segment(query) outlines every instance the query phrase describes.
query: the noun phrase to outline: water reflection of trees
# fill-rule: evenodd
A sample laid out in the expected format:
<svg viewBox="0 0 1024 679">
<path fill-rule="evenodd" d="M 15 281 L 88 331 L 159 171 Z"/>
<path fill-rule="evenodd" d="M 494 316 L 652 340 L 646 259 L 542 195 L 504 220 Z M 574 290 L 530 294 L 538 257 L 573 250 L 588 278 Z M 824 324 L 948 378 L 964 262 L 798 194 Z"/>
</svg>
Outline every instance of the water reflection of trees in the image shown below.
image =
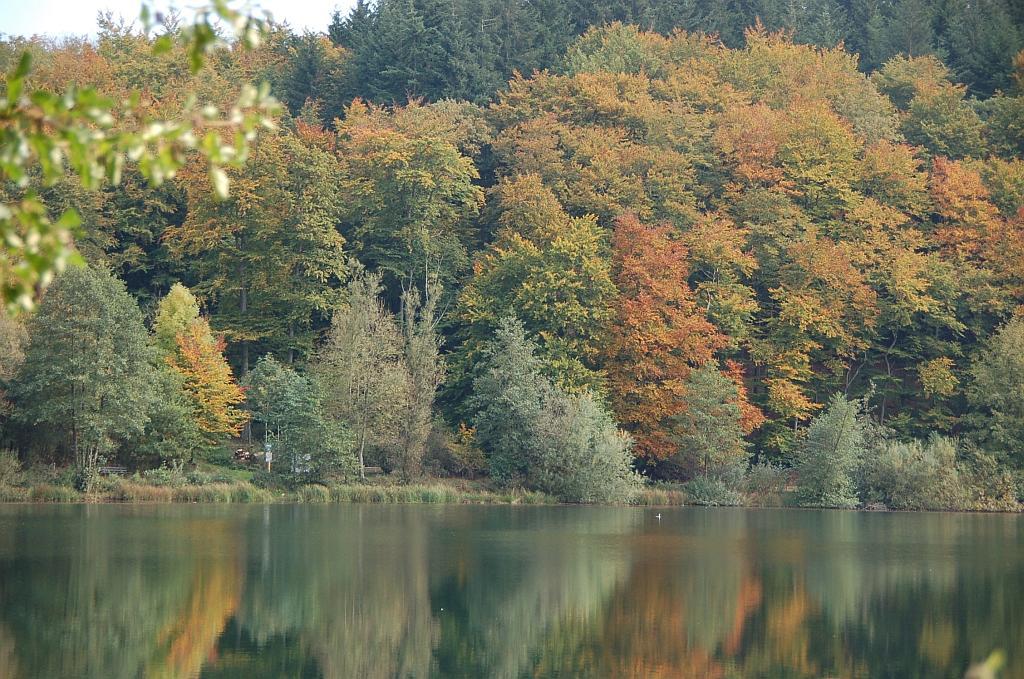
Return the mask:
<svg viewBox="0 0 1024 679">
<path fill-rule="evenodd" d="M 273 507 L 173 514 L 166 522 L 139 508 L 69 508 L 37 521 L 30 512 L 13 523 L 0 514 L 0 664 L 2 676 L 207 677 L 422 677 L 477 676 L 681 677 L 960 676 L 967 665 L 1000 646 L 1009 653 L 1011 673 L 1024 676 L 1024 576 L 1019 523 L 995 517 L 719 510 L 671 512 L 658 524 L 643 510 L 589 508 Z M 87 522 L 74 512 L 100 512 Z"/>
<path fill-rule="evenodd" d="M 567 509 L 539 512 L 510 508 L 478 519 L 468 512 L 463 518 L 467 529 L 445 534 L 433 546 L 436 562 L 445 567 L 434 570 L 432 594 L 436 608 L 446 609 L 439 616 L 442 631 L 434 655 L 434 674 L 463 676 L 520 677 L 529 669 L 532 660 L 567 618 L 583 625 L 598 619 L 611 592 L 628 575 L 630 538 L 641 514 L 621 510 Z"/>
<path fill-rule="evenodd" d="M 429 602 L 427 559 L 429 517 L 424 513 L 381 508 L 353 507 L 341 512 L 321 507 L 276 508 L 270 524 L 250 531 L 250 556 L 246 579 L 246 602 L 239 614 L 239 624 L 260 641 L 284 633 L 297 637 L 310 654 L 314 654 L 324 676 L 361 678 L 425 676 L 437 630 Z"/>
<path fill-rule="evenodd" d="M 877 517 L 851 513 L 719 512 L 693 519 L 677 534 L 651 536 L 634 546 L 630 577 L 616 588 L 597 623 L 582 627 L 570 618 L 550 641 L 534 669 L 538 676 L 647 677 L 824 677 L 959 677 L 970 662 L 986 657 L 994 647 L 1006 649 L 1012 661 L 1008 676 L 1019 676 L 1024 668 L 1024 613 L 1017 604 L 1024 599 L 1024 567 L 1019 550 L 1019 528 L 996 517 L 953 517 L 937 515 Z M 971 540 L 950 540 L 969 533 Z"/>
<path fill-rule="evenodd" d="M 577 513 L 568 511 L 543 517 L 517 509 L 356 507 L 344 512 L 318 507 L 298 507 L 274 513 L 272 530 L 251 530 L 244 602 L 237 622 L 257 639 L 268 640 L 285 632 L 294 635 L 316 658 L 325 677 L 425 677 L 455 671 L 461 676 L 519 677 L 530 667 L 531 659 L 558 622 L 567 616 L 597 615 L 613 585 L 627 573 L 627 556 L 616 558 L 594 540 L 620 541 L 632 531 L 636 515 L 619 511 Z"/>
<path fill-rule="evenodd" d="M 224 621 L 231 616 L 238 601 L 237 562 L 238 550 L 226 521 L 181 521 L 170 532 L 155 534 L 148 530 L 150 523 L 131 510 L 101 519 L 80 520 L 80 513 L 96 514 L 96 507 L 70 507 L 46 521 L 29 517 L 4 528 L 12 535 L 0 561 L 0 624 L 15 662 L 6 667 L 11 677 L 178 677 L 195 675 L 214 648 Z M 111 521 L 120 522 L 122 530 L 111 530 Z"/>
</svg>

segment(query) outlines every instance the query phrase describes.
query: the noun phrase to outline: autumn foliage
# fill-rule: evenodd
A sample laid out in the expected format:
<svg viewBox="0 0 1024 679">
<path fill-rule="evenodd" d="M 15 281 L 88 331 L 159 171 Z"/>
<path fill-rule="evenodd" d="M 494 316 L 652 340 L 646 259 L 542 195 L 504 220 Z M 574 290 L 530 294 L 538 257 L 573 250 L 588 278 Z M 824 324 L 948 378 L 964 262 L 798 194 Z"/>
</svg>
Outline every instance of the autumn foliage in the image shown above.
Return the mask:
<svg viewBox="0 0 1024 679">
<path fill-rule="evenodd" d="M 537 70 L 508 65 L 507 75 L 460 99 L 481 72 L 420 71 L 437 53 L 434 44 L 400 68 L 357 44 L 382 26 L 352 27 L 378 12 L 365 6 L 328 37 L 276 35 L 265 50 L 212 65 L 202 93 L 215 95 L 237 79 L 267 73 L 289 108 L 277 127 L 258 136 L 243 167 L 230 169 L 232 192 L 226 200 L 214 200 L 198 167 L 187 165 L 160 190 L 145 187 L 129 162 L 119 189 L 85 197 L 62 186 L 51 189 L 86 215 L 78 247 L 90 262 L 105 262 L 146 307 L 176 280 L 189 281 L 199 302 L 172 288 L 181 314 L 168 309 L 155 322 L 156 343 L 182 378 L 203 431 L 213 439 L 239 432 L 243 399 L 228 364 L 241 376 L 268 353 L 302 373 L 315 374 L 329 329 L 346 307 L 346 284 L 363 268 L 378 281 L 380 314 L 396 314 L 412 296 L 436 295 L 438 350 L 448 368 L 433 410 L 420 412 L 421 431 L 471 426 L 481 409 L 472 392 L 503 324 L 514 318 L 535 351 L 538 375 L 572 399 L 590 398 L 632 437 L 638 468 L 659 473 L 687 452 L 704 471 L 717 466 L 701 455 L 716 422 L 729 419 L 730 460 L 791 460 L 808 427 L 836 394 L 869 401 L 865 412 L 898 437 L 985 436 L 969 397 L 983 346 L 1024 306 L 1024 99 L 1017 83 L 1022 56 L 1007 51 L 998 77 L 987 78 L 961 53 L 863 51 L 867 45 L 811 40 L 757 21 L 723 34 L 605 22 L 614 12 L 562 45 Z M 142 52 L 147 39 L 108 28 L 96 44 L 41 45 L 40 78 L 51 90 L 90 81 L 115 98 L 138 87 L 152 92 L 154 108 L 173 107 L 187 84 Z M 417 14 L 387 1 L 387 23 Z M 395 407 L 383 394 L 369 408 L 384 413 Z M 412 41 L 423 37 L 416 20 L 403 25 Z"/>
<path fill-rule="evenodd" d="M 177 352 L 168 355 L 168 363 L 183 376 L 185 390 L 191 398 L 197 422 L 201 431 L 212 441 L 218 441 L 221 437 L 238 435 L 249 418 L 249 414 L 238 407 L 245 401 L 244 393 L 235 380 L 230 367 L 223 354 L 225 343 L 223 337 L 214 337 L 206 320 L 201 318 L 193 321 L 177 338 Z"/>
<path fill-rule="evenodd" d="M 668 225 L 648 226 L 631 214 L 617 219 L 613 239 L 613 278 L 620 294 L 608 343 L 606 368 L 614 408 L 621 424 L 634 435 L 638 455 L 661 460 L 672 455 L 676 448 L 672 438 L 672 418 L 680 413 L 686 380 L 692 368 L 712 361 L 716 351 L 725 345 L 725 339 L 697 306 L 687 280 L 687 251 Z"/>
</svg>

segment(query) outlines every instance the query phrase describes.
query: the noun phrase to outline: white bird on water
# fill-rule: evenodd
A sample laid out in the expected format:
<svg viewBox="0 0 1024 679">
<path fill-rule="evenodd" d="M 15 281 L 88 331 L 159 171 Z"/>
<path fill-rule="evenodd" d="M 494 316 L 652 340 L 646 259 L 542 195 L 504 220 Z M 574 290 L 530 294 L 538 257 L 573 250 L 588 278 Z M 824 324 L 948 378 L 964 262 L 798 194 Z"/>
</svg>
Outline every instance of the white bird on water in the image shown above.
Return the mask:
<svg viewBox="0 0 1024 679">
<path fill-rule="evenodd" d="M 659 512 L 656 516 L 656 518 L 660 521 L 662 517 L 662 516 Z"/>
</svg>

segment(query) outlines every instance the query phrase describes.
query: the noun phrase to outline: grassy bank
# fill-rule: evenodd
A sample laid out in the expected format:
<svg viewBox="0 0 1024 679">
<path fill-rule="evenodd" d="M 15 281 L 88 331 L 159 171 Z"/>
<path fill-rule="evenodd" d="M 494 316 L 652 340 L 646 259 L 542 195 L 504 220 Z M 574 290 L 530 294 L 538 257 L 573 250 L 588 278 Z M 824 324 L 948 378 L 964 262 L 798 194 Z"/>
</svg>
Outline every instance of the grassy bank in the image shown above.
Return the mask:
<svg viewBox="0 0 1024 679">
<path fill-rule="evenodd" d="M 0 485 L 0 503 L 247 503 L 251 504 L 284 503 L 325 504 L 332 503 L 411 504 L 545 505 L 556 504 L 556 499 L 543 493 L 521 490 L 501 491 L 489 488 L 481 482 L 435 481 L 418 484 L 400 484 L 380 482 L 327 485 L 304 485 L 293 488 L 264 488 L 245 480 L 223 480 L 195 483 L 156 483 L 137 478 L 102 478 L 89 493 L 80 492 L 68 484 L 59 482 L 45 482 L 17 485 Z"/>
<path fill-rule="evenodd" d="M 291 487 L 275 484 L 273 480 L 239 469 L 208 469 L 184 474 L 147 473 L 143 476 L 100 478 L 88 494 L 76 490 L 67 471 L 53 470 L 40 474 L 27 474 L 16 484 L 0 484 L 0 503 L 118 503 L 141 504 L 181 503 L 262 504 L 274 503 L 339 504 L 551 505 L 560 504 L 557 498 L 540 492 L 517 489 L 499 489 L 484 480 L 449 479 L 428 479 L 419 483 L 403 484 L 385 476 L 364 482 L 326 485 L 314 484 Z M 686 484 L 656 484 L 643 487 L 632 498 L 630 505 L 648 507 L 697 506 L 795 507 L 793 488 L 752 486 L 741 492 L 702 483 L 691 482 Z M 948 507 L 947 511 L 979 511 L 1012 512 L 1021 510 L 1019 504 L 989 502 L 972 506 Z M 887 509 L 880 505 L 870 505 L 863 509 Z"/>
<path fill-rule="evenodd" d="M 208 503 L 399 504 L 520 505 L 558 505 L 558 499 L 543 493 L 519 489 L 506 490 L 493 488 L 483 481 L 432 479 L 422 483 L 400 484 L 386 480 L 332 485 L 303 485 L 293 489 L 260 487 L 247 480 L 220 480 L 211 482 L 171 484 L 155 483 L 137 478 L 102 478 L 89 493 L 80 492 L 66 483 L 50 481 L 23 485 L 0 485 L 0 502 L 13 503 Z M 685 491 L 667 488 L 645 488 L 638 493 L 632 504 L 647 506 L 675 506 L 689 504 Z"/>
</svg>

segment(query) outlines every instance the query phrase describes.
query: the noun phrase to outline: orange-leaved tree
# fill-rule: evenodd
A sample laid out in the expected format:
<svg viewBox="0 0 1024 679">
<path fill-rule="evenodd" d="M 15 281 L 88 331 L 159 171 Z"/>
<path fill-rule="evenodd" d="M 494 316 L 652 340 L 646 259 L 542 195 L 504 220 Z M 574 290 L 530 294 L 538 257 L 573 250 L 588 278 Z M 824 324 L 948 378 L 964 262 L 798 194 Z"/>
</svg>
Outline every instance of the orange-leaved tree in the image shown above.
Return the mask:
<svg viewBox="0 0 1024 679">
<path fill-rule="evenodd" d="M 646 225 L 634 216 L 628 215 L 617 219 L 613 240 L 613 276 L 620 293 L 607 351 L 606 366 L 613 407 L 620 422 L 635 438 L 637 455 L 656 460 L 669 458 L 676 450 L 673 433 L 673 422 L 684 406 L 685 383 L 692 369 L 712 361 L 716 351 L 726 345 L 726 339 L 705 316 L 696 303 L 688 283 L 687 248 L 673 237 L 671 225 Z"/>
<path fill-rule="evenodd" d="M 224 338 L 214 336 L 206 319 L 200 317 L 191 321 L 185 330 L 177 335 L 177 351 L 170 354 L 166 359 L 184 378 L 184 389 L 191 399 L 199 428 L 208 442 L 214 444 L 224 437 L 238 435 L 249 418 L 248 413 L 238 407 L 244 400 L 244 392 L 235 379 L 223 353 L 225 345 Z"/>
</svg>

